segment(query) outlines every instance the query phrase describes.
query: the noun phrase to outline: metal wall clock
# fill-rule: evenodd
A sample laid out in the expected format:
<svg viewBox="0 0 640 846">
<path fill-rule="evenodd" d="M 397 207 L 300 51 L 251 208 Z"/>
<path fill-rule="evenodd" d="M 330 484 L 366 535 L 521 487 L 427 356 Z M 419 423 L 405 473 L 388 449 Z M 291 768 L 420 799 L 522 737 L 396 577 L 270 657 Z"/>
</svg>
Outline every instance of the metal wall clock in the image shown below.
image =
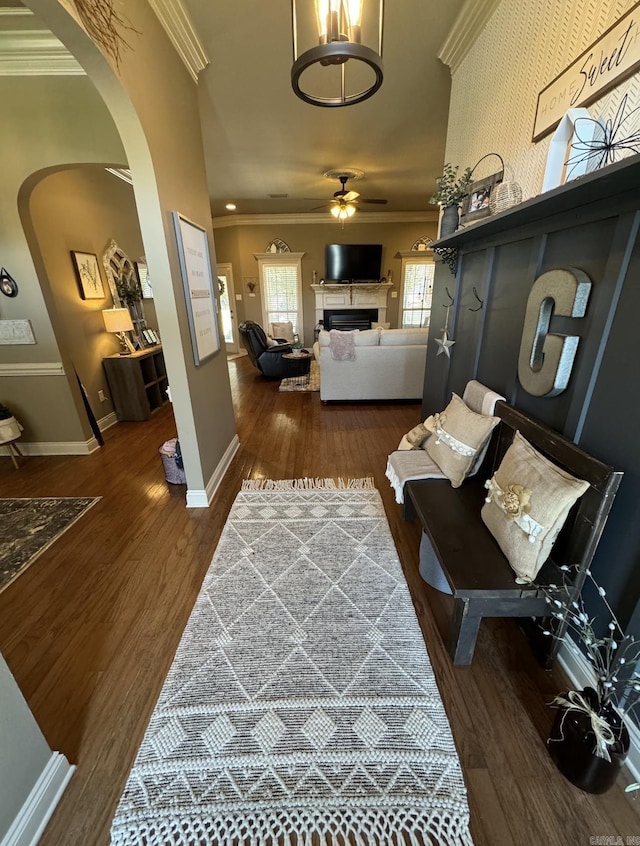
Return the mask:
<svg viewBox="0 0 640 846">
<path fill-rule="evenodd" d="M 18 293 L 18 285 L 11 275 L 10 275 L 3 266 L 0 270 L 0 289 L 2 293 L 9 297 L 16 297 Z"/>
</svg>

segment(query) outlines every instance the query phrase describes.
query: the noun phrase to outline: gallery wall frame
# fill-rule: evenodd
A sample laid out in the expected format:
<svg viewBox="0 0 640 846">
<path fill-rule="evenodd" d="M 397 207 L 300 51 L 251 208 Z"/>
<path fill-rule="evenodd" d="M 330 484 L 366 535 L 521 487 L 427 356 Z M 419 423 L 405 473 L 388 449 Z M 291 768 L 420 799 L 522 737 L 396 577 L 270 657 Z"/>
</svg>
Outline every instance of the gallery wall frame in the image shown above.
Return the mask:
<svg viewBox="0 0 640 846">
<path fill-rule="evenodd" d="M 218 352 L 221 346 L 218 323 L 218 308 L 214 292 L 213 277 L 206 230 L 174 210 L 172 214 L 175 229 L 189 325 L 195 366 L 198 366 Z"/>
<path fill-rule="evenodd" d="M 104 299 L 105 295 L 103 283 L 101 278 L 97 256 L 92 253 L 77 251 L 71 251 L 71 257 L 79 288 L 81 298 L 84 300 L 91 299 Z"/>
</svg>

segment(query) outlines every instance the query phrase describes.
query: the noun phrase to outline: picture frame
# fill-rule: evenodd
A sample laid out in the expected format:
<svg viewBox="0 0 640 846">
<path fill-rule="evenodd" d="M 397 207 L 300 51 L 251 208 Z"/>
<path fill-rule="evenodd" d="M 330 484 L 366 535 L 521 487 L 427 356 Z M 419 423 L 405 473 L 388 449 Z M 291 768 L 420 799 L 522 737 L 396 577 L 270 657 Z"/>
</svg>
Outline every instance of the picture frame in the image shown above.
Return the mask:
<svg viewBox="0 0 640 846">
<path fill-rule="evenodd" d="M 175 228 L 181 272 L 183 283 L 195 366 L 198 366 L 218 352 L 221 346 L 218 322 L 218 306 L 214 291 L 213 277 L 206 230 L 188 219 L 175 210 L 172 214 Z"/>
<path fill-rule="evenodd" d="M 148 274 L 148 270 L 146 262 L 143 258 L 138 261 L 134 262 L 134 265 L 142 293 L 142 299 L 153 299 L 153 289 Z"/>
<path fill-rule="evenodd" d="M 93 299 L 104 299 L 105 295 L 103 283 L 101 278 L 97 256 L 96 254 L 78 251 L 71 251 L 71 258 L 79 288 L 81 298 L 84 300 Z"/>
<path fill-rule="evenodd" d="M 484 178 L 473 182 L 469 187 L 467 195 L 464 199 L 461 208 L 461 223 L 468 223 L 491 215 L 490 203 L 493 191 L 496 185 L 503 181 L 503 171 L 499 171 Z"/>
</svg>

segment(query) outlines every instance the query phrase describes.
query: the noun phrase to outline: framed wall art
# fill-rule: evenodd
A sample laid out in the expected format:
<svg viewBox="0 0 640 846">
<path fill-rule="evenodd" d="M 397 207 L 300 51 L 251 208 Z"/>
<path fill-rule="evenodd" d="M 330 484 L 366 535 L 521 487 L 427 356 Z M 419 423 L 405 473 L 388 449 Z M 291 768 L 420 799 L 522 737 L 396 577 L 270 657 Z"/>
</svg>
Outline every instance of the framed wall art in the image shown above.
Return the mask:
<svg viewBox="0 0 640 846">
<path fill-rule="evenodd" d="M 105 295 L 97 258 L 95 254 L 76 251 L 71 251 L 71 256 L 82 299 L 104 299 Z"/>
<path fill-rule="evenodd" d="M 206 230 L 174 211 L 173 216 L 176 235 L 194 358 L 196 367 L 220 350 L 220 344 L 217 310 L 217 304 L 214 294 L 213 279 Z"/>
</svg>

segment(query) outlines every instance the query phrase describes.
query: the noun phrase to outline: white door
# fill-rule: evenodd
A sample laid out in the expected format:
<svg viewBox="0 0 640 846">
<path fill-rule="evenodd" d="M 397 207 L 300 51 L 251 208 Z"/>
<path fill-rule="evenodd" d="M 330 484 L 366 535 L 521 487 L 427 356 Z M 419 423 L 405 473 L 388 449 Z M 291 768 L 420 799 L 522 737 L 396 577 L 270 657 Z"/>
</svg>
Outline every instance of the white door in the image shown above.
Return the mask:
<svg viewBox="0 0 640 846">
<path fill-rule="evenodd" d="M 217 265 L 217 275 L 220 293 L 220 304 L 223 333 L 225 344 L 227 354 L 238 353 L 238 348 L 237 323 L 235 313 L 235 296 L 233 284 L 232 268 L 231 264 L 226 263 Z"/>
</svg>

